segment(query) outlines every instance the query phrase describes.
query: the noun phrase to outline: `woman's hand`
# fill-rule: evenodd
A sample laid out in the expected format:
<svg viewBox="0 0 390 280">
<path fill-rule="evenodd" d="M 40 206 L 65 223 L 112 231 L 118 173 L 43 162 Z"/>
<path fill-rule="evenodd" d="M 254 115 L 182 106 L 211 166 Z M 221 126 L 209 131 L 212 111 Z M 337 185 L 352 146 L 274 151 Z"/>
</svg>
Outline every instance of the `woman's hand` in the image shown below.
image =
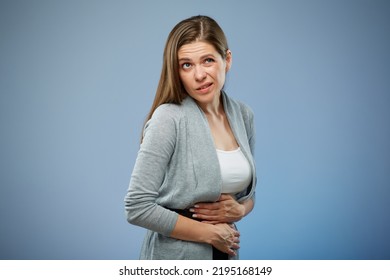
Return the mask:
<svg viewBox="0 0 390 280">
<path fill-rule="evenodd" d="M 233 225 L 227 224 L 217 224 L 213 226 L 215 231 L 215 236 L 211 241 L 211 245 L 218 249 L 219 250 L 232 256 L 234 256 L 237 254 L 235 250 L 239 249 L 239 239 L 240 233 L 236 230 L 235 229 Z"/>
<path fill-rule="evenodd" d="M 206 223 L 216 224 L 225 223 L 233 223 L 238 221 L 247 214 L 246 208 L 244 204 L 237 202 L 232 195 L 222 194 L 218 201 L 209 203 L 198 203 L 189 210 L 194 213 L 193 217 L 201 220 Z"/>
<path fill-rule="evenodd" d="M 239 249 L 239 239 L 240 233 L 236 229 L 234 225 L 225 223 L 216 224 L 202 223 L 199 222 L 181 215 L 178 215 L 178 218 L 175 227 L 171 233 L 170 237 L 183 240 L 210 244 L 219 250 L 230 255 L 234 256 L 237 254 L 235 250 Z"/>
</svg>

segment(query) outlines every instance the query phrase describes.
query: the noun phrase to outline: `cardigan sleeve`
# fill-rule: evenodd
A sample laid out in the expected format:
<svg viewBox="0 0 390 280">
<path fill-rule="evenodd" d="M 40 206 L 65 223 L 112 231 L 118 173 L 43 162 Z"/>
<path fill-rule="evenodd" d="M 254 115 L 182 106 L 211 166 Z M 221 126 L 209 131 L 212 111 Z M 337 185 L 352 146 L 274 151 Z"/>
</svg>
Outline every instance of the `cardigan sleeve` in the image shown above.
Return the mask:
<svg viewBox="0 0 390 280">
<path fill-rule="evenodd" d="M 247 107 L 249 118 L 249 127 L 248 138 L 251 151 L 253 158 L 255 155 L 255 143 L 256 137 L 254 121 L 254 114 L 252 110 L 248 107 Z"/>
<path fill-rule="evenodd" d="M 247 133 L 248 133 L 248 138 L 249 144 L 251 151 L 253 159 L 254 161 L 255 155 L 255 146 L 256 136 L 254 120 L 254 114 L 252 110 L 248 107 L 246 107 L 248 114 L 248 121 L 249 129 Z M 254 204 L 256 201 L 255 196 L 255 192 L 253 192 L 252 198 Z M 255 181 L 253 185 L 256 185 L 257 183 L 257 178 L 254 178 Z"/>
<path fill-rule="evenodd" d="M 166 104 L 157 108 L 152 117 L 145 125 L 143 141 L 140 147 L 131 177 L 129 187 L 125 199 L 125 208 L 128 222 L 165 235 L 169 236 L 174 228 L 178 217 L 178 214 L 164 208 L 156 203 L 159 193 L 159 189 L 163 182 L 168 164 L 174 151 L 176 139 L 176 128 L 174 115 L 172 111 L 175 109 L 175 105 L 170 105 Z"/>
<path fill-rule="evenodd" d="M 245 104 L 241 102 L 239 102 L 241 113 L 244 121 L 245 127 L 246 132 L 250 150 L 254 161 L 255 153 L 255 146 L 256 136 L 254 120 L 254 114 L 251 108 Z M 253 183 L 252 181 L 252 186 L 255 186 L 257 183 L 257 178 L 255 177 Z M 255 193 L 254 191 L 251 197 L 254 203 L 255 203 Z M 246 191 L 242 192 L 240 195 L 246 196 Z"/>
</svg>

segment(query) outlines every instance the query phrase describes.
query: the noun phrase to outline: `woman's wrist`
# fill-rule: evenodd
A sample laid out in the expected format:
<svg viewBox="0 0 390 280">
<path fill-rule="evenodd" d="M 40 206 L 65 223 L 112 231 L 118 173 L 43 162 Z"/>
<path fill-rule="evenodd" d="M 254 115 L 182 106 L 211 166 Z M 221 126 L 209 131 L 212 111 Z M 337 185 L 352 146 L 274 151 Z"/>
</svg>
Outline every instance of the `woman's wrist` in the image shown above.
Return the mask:
<svg viewBox="0 0 390 280">
<path fill-rule="evenodd" d="M 246 217 L 247 212 L 247 208 L 245 204 L 246 203 L 241 203 L 239 204 L 240 208 L 240 219 L 242 219 L 245 215 Z"/>
<path fill-rule="evenodd" d="M 210 244 L 218 237 L 217 230 L 213 225 L 207 223 L 203 223 L 183 216 L 179 215 L 175 227 L 170 236 L 174 238 L 183 240 L 204 243 Z"/>
<path fill-rule="evenodd" d="M 213 245 L 213 241 L 217 238 L 217 232 L 215 226 L 211 224 L 205 223 L 201 223 L 202 231 L 205 234 L 201 234 L 201 238 L 200 242 L 203 243 L 210 244 L 208 245 Z"/>
<path fill-rule="evenodd" d="M 252 211 L 254 205 L 253 202 L 252 198 L 250 199 L 245 201 L 239 204 L 242 206 L 242 214 L 241 218 L 245 217 L 248 214 Z"/>
</svg>

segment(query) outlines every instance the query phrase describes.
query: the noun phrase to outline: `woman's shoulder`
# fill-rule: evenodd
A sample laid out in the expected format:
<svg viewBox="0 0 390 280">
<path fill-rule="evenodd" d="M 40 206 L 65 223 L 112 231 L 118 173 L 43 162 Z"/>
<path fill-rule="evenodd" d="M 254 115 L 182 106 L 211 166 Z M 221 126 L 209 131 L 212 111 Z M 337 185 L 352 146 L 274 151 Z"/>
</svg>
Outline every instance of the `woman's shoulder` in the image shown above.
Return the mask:
<svg viewBox="0 0 390 280">
<path fill-rule="evenodd" d="M 250 106 L 243 102 L 239 100 L 234 99 L 227 95 L 225 95 L 227 100 L 230 104 L 230 106 L 234 108 L 236 110 L 241 112 L 245 117 L 252 118 L 254 114 L 252 109 Z"/>
<path fill-rule="evenodd" d="M 241 111 L 246 112 L 248 114 L 253 115 L 253 111 L 251 107 L 245 103 L 241 101 L 237 101 L 237 102 L 239 105 L 241 109 Z"/>
<path fill-rule="evenodd" d="M 144 136 L 147 132 L 153 135 L 165 135 L 166 137 L 174 135 L 180 122 L 181 116 L 182 115 L 180 105 L 170 104 L 172 103 L 165 103 L 167 104 L 162 104 L 157 107 L 154 111 L 150 119 L 145 123 L 144 128 Z"/>
<path fill-rule="evenodd" d="M 161 115 L 161 114 L 169 116 L 176 117 L 182 114 L 182 109 L 180 104 L 168 103 L 164 103 L 157 107 L 153 114 L 153 116 L 156 115 Z"/>
<path fill-rule="evenodd" d="M 174 119 L 179 119 L 183 116 L 182 107 L 180 104 L 169 103 L 165 103 L 160 105 L 159 105 L 154 112 L 152 118 Z"/>
</svg>

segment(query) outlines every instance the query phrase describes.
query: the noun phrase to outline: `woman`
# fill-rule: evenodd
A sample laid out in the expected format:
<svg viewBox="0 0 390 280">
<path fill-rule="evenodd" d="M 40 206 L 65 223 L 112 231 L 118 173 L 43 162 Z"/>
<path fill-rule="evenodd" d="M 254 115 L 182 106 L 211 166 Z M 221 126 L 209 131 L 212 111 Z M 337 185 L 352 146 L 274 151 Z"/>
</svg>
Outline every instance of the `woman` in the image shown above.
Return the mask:
<svg viewBox="0 0 390 280">
<path fill-rule="evenodd" d="M 224 33 L 214 20 L 205 16 L 196 16 L 179 22 L 170 33 L 165 47 L 161 77 L 153 104 L 144 128 L 142 141 L 125 199 L 125 207 L 128 222 L 148 229 L 141 251 L 140 259 L 238 259 L 239 233 L 233 224 L 252 211 L 254 203 L 254 193 L 256 182 L 256 177 L 253 157 L 254 137 L 253 113 L 248 107 L 231 99 L 223 90 L 226 75 L 232 63 L 232 54 L 228 47 Z"/>
</svg>

